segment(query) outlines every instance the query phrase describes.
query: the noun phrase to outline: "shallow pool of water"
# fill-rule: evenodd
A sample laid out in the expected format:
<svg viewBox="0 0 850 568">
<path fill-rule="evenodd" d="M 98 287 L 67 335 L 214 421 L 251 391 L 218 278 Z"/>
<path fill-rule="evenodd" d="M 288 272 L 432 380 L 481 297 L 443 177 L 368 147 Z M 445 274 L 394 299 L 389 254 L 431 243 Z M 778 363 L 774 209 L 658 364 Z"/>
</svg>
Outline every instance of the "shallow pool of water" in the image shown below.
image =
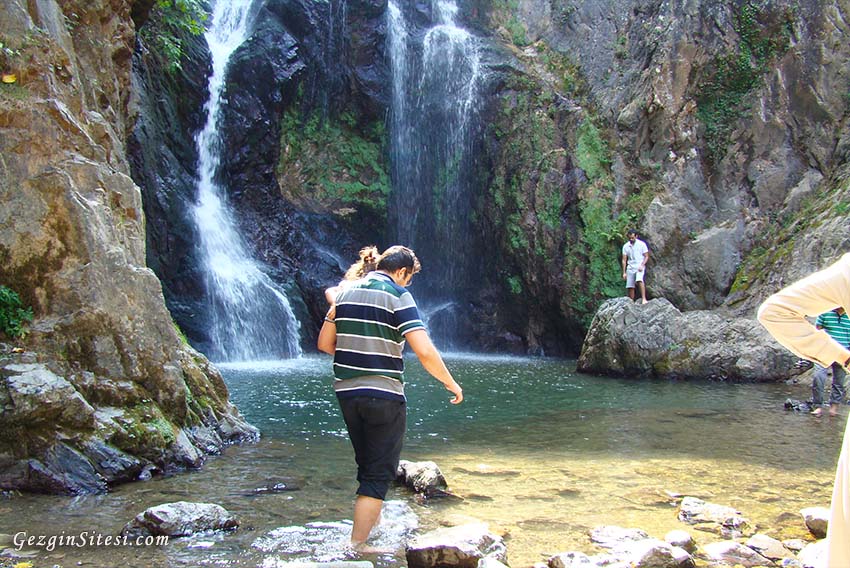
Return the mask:
<svg viewBox="0 0 850 568">
<path fill-rule="evenodd" d="M 690 495 L 737 508 L 759 529 L 777 538 L 810 538 L 798 515 L 800 508 L 828 504 L 846 413 L 836 419 L 785 412 L 785 397 L 806 398 L 808 393 L 800 386 L 626 380 L 576 374 L 574 361 L 453 355 L 446 360 L 464 389 L 466 400 L 460 407 L 448 404 L 450 394 L 426 375 L 414 358 L 408 362 L 408 433 L 402 459 L 437 461 L 454 492 L 464 499 L 420 503 L 402 487 L 390 491 L 394 504 L 380 538 L 395 542 L 410 525 L 409 506 L 421 531 L 470 519 L 487 521 L 495 532 L 505 535 L 511 566 L 528 566 L 555 553 L 571 550 L 596 552 L 587 535 L 593 527 L 604 524 L 638 527 L 659 538 L 674 528 L 685 528 L 702 544 L 718 538 L 676 520 L 677 495 Z M 163 547 L 87 547 L 37 551 L 36 566 L 275 566 L 292 559 L 340 557 L 355 488 L 353 457 L 330 385 L 330 358 L 318 356 L 264 364 L 221 366 L 233 400 L 247 419 L 261 429 L 263 439 L 257 444 L 228 448 L 223 456 L 211 458 L 201 471 L 117 487 L 107 495 L 70 498 L 32 495 L 0 501 L 0 533 L 74 534 L 86 531 L 113 534 L 145 507 L 176 500 L 216 502 L 237 515 L 243 523 L 236 532 L 176 540 Z M 263 546 L 275 535 L 286 535 L 310 523 L 320 523 L 285 545 Z M 380 566 L 404 566 L 403 553 L 373 558 Z M 290 491 L 263 491 L 283 482 Z"/>
</svg>

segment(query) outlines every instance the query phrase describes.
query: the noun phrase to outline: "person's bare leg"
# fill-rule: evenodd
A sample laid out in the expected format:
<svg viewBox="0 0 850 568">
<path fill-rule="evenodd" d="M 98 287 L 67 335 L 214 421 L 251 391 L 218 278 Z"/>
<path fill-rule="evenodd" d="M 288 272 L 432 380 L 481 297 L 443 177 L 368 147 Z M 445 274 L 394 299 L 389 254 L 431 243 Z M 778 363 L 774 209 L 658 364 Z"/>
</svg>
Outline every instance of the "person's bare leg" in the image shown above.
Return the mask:
<svg viewBox="0 0 850 568">
<path fill-rule="evenodd" d="M 839 406 L 838 403 L 831 403 L 829 409 L 829 413 L 832 417 L 837 415 L 839 410 Z"/>
<path fill-rule="evenodd" d="M 381 515 L 383 501 L 375 498 L 362 495 L 358 495 L 355 502 L 354 511 L 353 527 L 351 537 L 351 543 L 355 550 L 360 550 L 368 538 L 371 531 L 378 521 Z"/>
<path fill-rule="evenodd" d="M 635 289 L 633 288 L 627 288 L 628 297 L 632 300 L 634 300 L 635 296 Z"/>
<path fill-rule="evenodd" d="M 642 304 L 646 304 L 647 303 L 645 286 L 643 282 L 640 282 L 636 283 L 636 287 L 637 286 L 639 285 L 641 293 L 642 300 Z"/>
</svg>

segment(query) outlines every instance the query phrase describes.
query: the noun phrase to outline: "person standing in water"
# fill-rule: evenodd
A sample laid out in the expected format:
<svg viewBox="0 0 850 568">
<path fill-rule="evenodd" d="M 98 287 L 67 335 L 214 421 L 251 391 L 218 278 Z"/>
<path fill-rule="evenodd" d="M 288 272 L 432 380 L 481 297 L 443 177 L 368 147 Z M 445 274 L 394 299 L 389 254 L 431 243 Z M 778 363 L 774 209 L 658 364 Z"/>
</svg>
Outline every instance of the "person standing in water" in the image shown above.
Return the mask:
<svg viewBox="0 0 850 568">
<path fill-rule="evenodd" d="M 357 552 L 370 552 L 366 542 L 380 515 L 383 503 L 391 482 L 395 479 L 406 427 L 406 402 L 403 379 L 404 365 L 402 354 L 405 343 L 409 344 L 426 371 L 443 384 L 454 396 L 449 400 L 453 405 L 463 402 L 463 391 L 447 368 L 425 329 L 413 297 L 406 289 L 414 275 L 420 270 L 420 263 L 412 250 L 402 246 L 392 246 L 380 255 L 375 270 L 341 290 L 330 306 L 319 334 L 317 346 L 320 351 L 334 355 L 334 387 L 354 451 L 359 485 L 355 502 L 351 544 Z"/>
<path fill-rule="evenodd" d="M 829 368 L 818 365 L 814 373 L 812 387 L 812 403 L 814 407 L 812 414 L 819 417 L 822 413 L 822 409 L 826 380 L 831 370 L 832 378 L 829 401 L 829 413 L 833 416 L 837 415 L 839 406 L 844 400 L 846 392 L 845 384 L 846 374 L 844 368 L 839 363 L 833 363 Z M 846 348 L 850 348 L 850 318 L 841 306 L 832 310 L 819 315 L 815 323 L 816 329 L 824 329 L 833 339 Z"/>
</svg>

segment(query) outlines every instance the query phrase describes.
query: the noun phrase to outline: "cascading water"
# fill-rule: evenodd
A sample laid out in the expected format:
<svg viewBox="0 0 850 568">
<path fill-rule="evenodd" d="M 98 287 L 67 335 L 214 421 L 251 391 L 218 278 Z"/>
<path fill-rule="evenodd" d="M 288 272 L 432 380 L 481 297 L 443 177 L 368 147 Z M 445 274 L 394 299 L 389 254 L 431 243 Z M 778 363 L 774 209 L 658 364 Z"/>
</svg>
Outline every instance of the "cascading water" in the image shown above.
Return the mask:
<svg viewBox="0 0 850 568">
<path fill-rule="evenodd" d="M 300 325 L 294 315 L 286 295 L 263 271 L 258 263 L 251 258 L 246 245 L 238 231 L 223 190 L 215 179 L 219 161 L 220 142 L 218 122 L 226 69 L 230 56 L 247 37 L 254 0 L 220 0 L 214 5 L 210 30 L 205 34 L 212 56 L 213 69 L 209 82 L 210 97 L 205 107 L 207 114 L 206 125 L 196 138 L 199 157 L 198 196 L 193 212 L 199 236 L 210 313 L 212 352 L 206 354 L 217 361 L 245 361 L 294 357 L 300 355 L 299 336 Z"/>
<path fill-rule="evenodd" d="M 458 300 L 477 278 L 471 224 L 474 169 L 474 145 L 477 125 L 478 93 L 482 75 L 480 40 L 456 24 L 458 7 L 454 0 L 431 0 L 432 24 L 427 30 L 413 30 L 412 17 L 405 18 L 403 0 L 390 0 L 387 13 L 388 49 L 393 77 L 391 121 L 391 155 L 394 195 L 390 216 L 394 222 L 397 241 L 412 247 L 423 260 L 421 303 L 425 314 L 438 306 L 443 313 L 441 331 L 450 344 L 459 324 L 452 313 Z M 407 2 L 411 11 L 416 9 L 415 2 Z"/>
</svg>

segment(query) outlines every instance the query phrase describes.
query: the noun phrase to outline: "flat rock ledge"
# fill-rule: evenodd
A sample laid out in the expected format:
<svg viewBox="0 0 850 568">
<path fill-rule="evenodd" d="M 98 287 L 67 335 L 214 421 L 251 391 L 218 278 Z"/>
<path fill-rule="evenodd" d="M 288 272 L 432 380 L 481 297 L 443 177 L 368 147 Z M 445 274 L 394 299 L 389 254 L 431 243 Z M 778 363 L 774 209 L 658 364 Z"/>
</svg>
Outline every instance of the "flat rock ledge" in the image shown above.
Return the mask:
<svg viewBox="0 0 850 568">
<path fill-rule="evenodd" d="M 682 312 L 665 298 L 652 299 L 644 305 L 623 297 L 609 300 L 602 304 L 595 315 L 584 341 L 576 370 L 585 373 L 647 378 L 686 379 L 710 379 L 748 382 L 784 380 L 800 372 L 794 369 L 795 357 L 781 346 L 753 319 L 724 317 L 713 311 L 698 311 Z"/>
<path fill-rule="evenodd" d="M 234 516 L 218 504 L 179 501 L 150 507 L 138 515 L 123 527 L 121 534 L 132 538 L 148 536 L 161 536 L 180 537 L 192 535 L 199 532 L 221 530 L 231 530 L 239 527 L 239 522 Z"/>
<path fill-rule="evenodd" d="M 493 568 L 507 563 L 507 550 L 502 538 L 491 533 L 486 523 L 471 523 L 463 525 L 437 529 L 416 538 L 407 544 L 406 557 L 409 568 L 432 568 L 441 567 L 478 568 L 481 562 Z"/>
</svg>

